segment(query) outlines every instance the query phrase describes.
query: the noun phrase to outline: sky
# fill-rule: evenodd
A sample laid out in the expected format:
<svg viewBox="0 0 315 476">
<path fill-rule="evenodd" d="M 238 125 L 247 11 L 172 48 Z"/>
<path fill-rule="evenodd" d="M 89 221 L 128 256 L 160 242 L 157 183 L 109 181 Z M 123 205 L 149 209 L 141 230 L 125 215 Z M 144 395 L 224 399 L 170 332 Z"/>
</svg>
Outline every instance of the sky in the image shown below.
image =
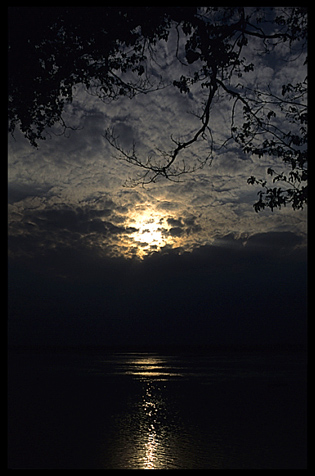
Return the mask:
<svg viewBox="0 0 315 476">
<path fill-rule="evenodd" d="M 171 86 L 131 99 L 124 97 L 106 104 L 79 85 L 75 87 L 73 103 L 66 108 L 66 122 L 80 127 L 61 136 L 56 128 L 47 131 L 47 139 L 36 149 L 30 145 L 18 130 L 8 138 L 8 252 L 9 259 L 8 336 L 11 344 L 152 346 L 156 345 L 237 346 L 305 344 L 306 324 L 307 209 L 294 211 L 289 207 L 280 210 L 255 212 L 253 207 L 259 189 L 246 183 L 249 176 L 264 177 L 272 159 L 245 156 L 235 145 L 215 150 L 213 160 L 178 183 L 161 180 L 151 185 L 130 187 L 130 182 L 139 172 L 135 167 L 117 159 L 117 154 L 104 137 L 106 128 L 114 128 L 121 144 L 127 151 L 135 141 L 139 156 L 155 155 L 172 147 L 170 136 L 184 138 L 201 126 L 193 112 L 200 110 L 206 94 L 194 88 L 185 96 Z M 270 83 L 276 92 L 291 77 L 292 83 L 303 77 L 303 57 L 287 62 L 273 54 L 267 58 L 256 55 L 252 45 L 247 54 L 255 60 L 256 69 L 246 78 L 247 84 L 263 86 Z M 174 56 L 175 31 L 168 40 L 158 43 L 155 60 L 151 65 L 153 76 L 163 75 L 165 82 L 180 76 L 183 67 Z M 227 136 L 230 124 L 230 103 L 223 97 L 218 97 L 212 106 L 210 124 L 217 144 L 221 145 Z M 207 142 L 199 142 L 183 156 L 189 164 L 207 153 Z M 288 50 L 281 53 L 288 60 Z"/>
</svg>

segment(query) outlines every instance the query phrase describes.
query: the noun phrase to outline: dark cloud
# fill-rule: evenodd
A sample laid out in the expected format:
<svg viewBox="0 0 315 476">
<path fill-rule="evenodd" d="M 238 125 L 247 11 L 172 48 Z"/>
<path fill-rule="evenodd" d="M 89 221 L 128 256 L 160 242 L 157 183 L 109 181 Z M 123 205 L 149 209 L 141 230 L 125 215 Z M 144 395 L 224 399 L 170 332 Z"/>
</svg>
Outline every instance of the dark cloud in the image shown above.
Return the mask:
<svg viewBox="0 0 315 476">
<path fill-rule="evenodd" d="M 280 249 L 285 250 L 292 248 L 294 248 L 302 243 L 303 239 L 301 235 L 296 235 L 295 233 L 287 231 L 289 232 L 276 232 L 262 233 L 258 233 L 249 237 L 246 243 L 246 247 L 267 248 L 272 249 L 276 251 Z"/>
<path fill-rule="evenodd" d="M 203 230 L 200 224 L 196 223 L 197 218 L 195 217 L 191 217 L 183 220 L 186 227 L 186 233 L 188 234 L 193 233 L 197 233 Z"/>
<path fill-rule="evenodd" d="M 46 209 L 36 213 L 36 214 L 32 219 L 35 224 L 44 231 L 63 230 L 67 230 L 71 232 L 87 233 L 95 231 L 103 232 L 106 229 L 110 228 L 112 224 L 108 222 L 103 222 L 99 217 L 106 217 L 110 215 L 112 211 L 108 210 L 84 209 L 78 207 L 75 209 L 71 209 L 67 207 L 57 209 Z M 113 225 L 114 229 L 117 228 Z"/>
<path fill-rule="evenodd" d="M 133 142 L 137 139 L 137 135 L 135 130 L 132 126 L 128 124 L 128 118 L 126 117 L 123 118 L 119 117 L 112 121 L 114 133 L 115 136 L 119 142 L 120 146 L 128 150 L 131 146 L 132 148 Z"/>
<path fill-rule="evenodd" d="M 243 246 L 245 244 L 246 240 L 246 239 L 241 237 L 237 238 L 234 233 L 229 233 L 228 235 L 216 237 L 214 241 L 213 240 L 213 245 L 216 246 L 220 247 L 222 246 L 235 249 L 235 248 L 239 248 Z"/>
<path fill-rule="evenodd" d="M 32 197 L 36 196 L 41 197 L 47 196 L 47 193 L 51 190 L 52 186 L 50 185 L 35 185 L 19 183 L 12 183 L 8 185 L 8 203 L 11 204 L 23 200 L 28 197 Z"/>
<path fill-rule="evenodd" d="M 186 218 L 176 218 L 170 217 L 166 219 L 167 223 L 170 227 L 169 229 L 164 231 L 165 234 L 174 237 L 179 237 L 193 233 L 199 233 L 202 229 L 201 225 L 196 223 L 197 218 L 192 216 Z"/>
<path fill-rule="evenodd" d="M 283 233 L 252 236 L 246 243 L 243 238 L 235 238 L 231 235 L 213 245 L 207 245 L 196 248 L 191 252 L 166 247 L 160 252 L 154 252 L 143 260 L 102 257 L 92 248 L 86 248 L 81 244 L 71 247 L 44 248 L 39 259 L 29 258 L 10 260 L 9 289 L 10 338 L 16 341 L 55 343 L 123 344 L 146 345 L 150 344 L 239 345 L 250 345 L 305 344 L 306 334 L 306 256 L 301 252 L 299 236 Z M 284 253 L 275 253 L 275 242 L 278 249 L 286 249 Z"/>
<path fill-rule="evenodd" d="M 137 231 L 137 227 L 127 226 L 123 222 L 116 224 L 115 219 L 111 220 L 112 213 L 112 209 L 108 208 L 95 209 L 87 206 L 83 207 L 70 207 L 65 205 L 61 206 L 57 208 L 31 209 L 25 210 L 23 215 L 19 215 L 15 220 L 11 219 L 9 224 L 10 234 L 8 242 L 10 254 L 27 255 L 36 257 L 38 253 L 42 254 L 42 249 L 48 249 L 71 248 L 73 249 L 94 247 L 99 250 L 102 246 L 103 252 L 107 251 L 110 254 L 120 236 L 125 235 L 129 235 Z"/>
<path fill-rule="evenodd" d="M 168 230 L 167 234 L 171 235 L 173 237 L 179 237 L 183 235 L 184 233 L 183 227 L 181 226 L 175 226 L 177 227 L 173 227 Z"/>
<path fill-rule="evenodd" d="M 184 225 L 181 219 L 169 218 L 167 220 L 168 225 L 170 225 L 172 227 L 183 227 Z"/>
</svg>

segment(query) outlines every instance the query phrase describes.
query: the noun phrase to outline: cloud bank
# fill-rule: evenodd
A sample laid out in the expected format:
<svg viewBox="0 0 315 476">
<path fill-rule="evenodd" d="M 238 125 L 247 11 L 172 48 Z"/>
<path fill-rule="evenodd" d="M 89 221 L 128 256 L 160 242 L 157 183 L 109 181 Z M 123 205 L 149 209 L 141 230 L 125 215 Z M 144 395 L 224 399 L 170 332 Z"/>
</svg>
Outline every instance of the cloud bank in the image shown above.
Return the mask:
<svg viewBox="0 0 315 476">
<path fill-rule="evenodd" d="M 59 345 L 121 345 L 148 346 L 152 345 L 263 346 L 304 345 L 306 337 L 306 262 L 305 249 L 301 247 L 301 238 L 290 232 L 280 232 L 253 235 L 246 240 L 229 235 L 219 239 L 212 245 L 207 245 L 180 254 L 177 249 L 167 248 L 147 256 L 143 261 L 103 257 L 75 248 L 50 249 L 30 268 L 17 261 L 10 268 L 9 282 L 10 294 L 9 306 L 10 316 L 9 333 L 15 343 L 23 343 Z"/>
</svg>

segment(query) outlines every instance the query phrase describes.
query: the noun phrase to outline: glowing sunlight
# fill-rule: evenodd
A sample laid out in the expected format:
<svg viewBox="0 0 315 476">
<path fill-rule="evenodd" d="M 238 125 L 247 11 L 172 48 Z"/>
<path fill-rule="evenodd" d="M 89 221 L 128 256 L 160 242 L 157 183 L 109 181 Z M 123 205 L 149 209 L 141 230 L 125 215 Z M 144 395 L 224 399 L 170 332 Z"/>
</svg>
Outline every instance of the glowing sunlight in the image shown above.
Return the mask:
<svg viewBox="0 0 315 476">
<path fill-rule="evenodd" d="M 163 225 L 164 218 L 163 215 L 151 209 L 148 210 L 134 213 L 131 217 L 128 225 L 137 228 L 137 231 L 130 235 L 134 244 L 137 244 L 137 256 L 142 257 L 152 251 L 158 250 L 167 244 L 171 244 L 172 242 L 171 238 L 166 235 Z"/>
<path fill-rule="evenodd" d="M 157 222 L 155 218 L 151 218 L 147 219 L 145 218 L 140 221 L 139 226 L 139 230 L 134 236 L 135 240 L 141 243 L 145 244 L 145 243 L 151 246 L 155 244 L 161 246 L 164 242 L 162 234 L 162 230 L 161 225 Z"/>
</svg>

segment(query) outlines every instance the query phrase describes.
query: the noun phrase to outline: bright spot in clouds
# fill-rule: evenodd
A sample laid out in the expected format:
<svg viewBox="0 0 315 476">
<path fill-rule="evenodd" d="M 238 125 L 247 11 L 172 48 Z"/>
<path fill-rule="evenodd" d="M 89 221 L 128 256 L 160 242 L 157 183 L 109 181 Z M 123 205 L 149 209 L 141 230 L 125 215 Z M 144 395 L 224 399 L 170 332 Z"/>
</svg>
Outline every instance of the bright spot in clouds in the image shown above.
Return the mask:
<svg viewBox="0 0 315 476">
<path fill-rule="evenodd" d="M 131 216 L 128 225 L 138 229 L 130 237 L 137 246 L 137 256 L 142 257 L 152 250 L 158 250 L 167 244 L 173 243 L 172 237 L 167 236 L 165 227 L 163 214 L 157 212 L 152 208 L 134 212 Z"/>
<path fill-rule="evenodd" d="M 157 223 L 152 219 L 148 220 L 150 221 L 146 221 L 140 225 L 139 232 L 137 232 L 136 237 L 137 241 L 141 243 L 146 243 L 150 245 L 155 244 L 161 244 L 163 241 L 161 230 L 161 229 L 158 223 Z"/>
</svg>

